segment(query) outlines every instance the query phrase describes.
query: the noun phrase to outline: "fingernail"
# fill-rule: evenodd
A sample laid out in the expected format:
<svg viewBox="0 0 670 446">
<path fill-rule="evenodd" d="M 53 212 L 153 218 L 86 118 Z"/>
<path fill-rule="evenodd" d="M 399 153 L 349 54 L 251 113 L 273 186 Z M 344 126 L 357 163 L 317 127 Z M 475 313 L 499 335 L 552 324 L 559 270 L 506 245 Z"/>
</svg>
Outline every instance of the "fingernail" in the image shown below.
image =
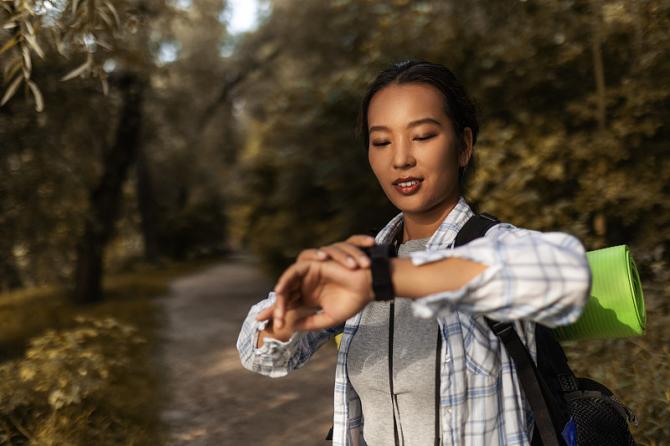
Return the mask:
<svg viewBox="0 0 670 446">
<path fill-rule="evenodd" d="M 317 257 L 321 259 L 325 259 L 327 257 L 326 253 L 322 251 L 318 251 L 317 253 Z"/>
<path fill-rule="evenodd" d="M 361 265 L 365 266 L 369 266 L 370 265 L 370 261 L 368 257 L 364 256 L 363 256 L 359 258 L 360 260 Z"/>
<path fill-rule="evenodd" d="M 346 263 L 351 267 L 355 267 L 356 265 L 356 263 L 354 259 L 350 257 L 348 257 Z"/>
</svg>

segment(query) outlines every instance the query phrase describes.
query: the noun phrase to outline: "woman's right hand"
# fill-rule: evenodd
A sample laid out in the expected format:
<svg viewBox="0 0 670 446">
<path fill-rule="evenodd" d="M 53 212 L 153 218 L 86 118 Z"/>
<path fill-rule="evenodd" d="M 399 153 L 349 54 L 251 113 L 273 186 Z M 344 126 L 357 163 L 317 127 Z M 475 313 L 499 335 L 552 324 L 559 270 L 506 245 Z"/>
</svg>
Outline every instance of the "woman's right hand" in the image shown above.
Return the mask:
<svg viewBox="0 0 670 446">
<path fill-rule="evenodd" d="M 296 261 L 309 260 L 323 261 L 331 259 L 345 267 L 352 269 L 370 267 L 370 262 L 368 256 L 359 248 L 364 247 L 370 247 L 374 245 L 375 241 L 374 237 L 366 235 L 352 235 L 343 242 L 337 242 L 327 246 L 316 249 L 308 249 L 301 251 Z"/>
<path fill-rule="evenodd" d="M 258 340 L 257 347 L 263 346 L 265 336 L 284 342 L 288 341 L 294 333 L 299 330 L 295 327 L 301 320 L 316 313 L 317 309 L 313 309 L 295 305 L 291 305 L 286 309 L 283 326 L 279 329 L 273 322 L 272 314 L 273 306 L 267 309 L 257 316 L 256 320 L 268 320 L 268 324 L 266 325 L 265 329 L 260 332 Z"/>
</svg>

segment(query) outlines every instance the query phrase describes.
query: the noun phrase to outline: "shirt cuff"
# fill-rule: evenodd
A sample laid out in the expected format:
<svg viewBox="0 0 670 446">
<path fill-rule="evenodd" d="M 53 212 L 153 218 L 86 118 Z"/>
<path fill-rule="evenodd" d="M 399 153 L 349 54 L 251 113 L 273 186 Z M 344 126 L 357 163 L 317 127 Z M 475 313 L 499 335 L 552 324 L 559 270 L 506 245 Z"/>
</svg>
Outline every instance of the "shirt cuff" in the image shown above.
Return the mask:
<svg viewBox="0 0 670 446">
<path fill-rule="evenodd" d="M 263 345 L 254 349 L 255 355 L 268 355 L 273 356 L 280 352 L 285 352 L 295 343 L 300 333 L 301 332 L 295 331 L 289 340 L 285 341 L 281 341 L 266 335 Z M 258 325 L 253 337 L 253 344 L 254 346 L 258 345 L 258 339 L 260 331 L 264 330 L 270 320 L 266 320 L 258 323 Z"/>
</svg>

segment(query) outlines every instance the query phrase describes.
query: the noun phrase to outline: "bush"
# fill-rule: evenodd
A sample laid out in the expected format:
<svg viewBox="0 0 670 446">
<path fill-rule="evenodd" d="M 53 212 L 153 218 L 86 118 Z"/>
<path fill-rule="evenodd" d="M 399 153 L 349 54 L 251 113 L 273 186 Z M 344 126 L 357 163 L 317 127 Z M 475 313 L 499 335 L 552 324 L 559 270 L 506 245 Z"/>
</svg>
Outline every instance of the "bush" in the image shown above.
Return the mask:
<svg viewBox="0 0 670 446">
<path fill-rule="evenodd" d="M 132 350 L 145 341 L 132 326 L 120 323 L 112 318 L 100 319 L 77 317 L 75 327 L 67 330 L 51 330 L 40 336 L 32 339 L 23 358 L 0 364 L 0 444 L 17 445 L 49 445 L 134 444 L 141 439 L 142 433 L 113 411 L 109 405 L 103 402 L 116 392 L 117 376 L 126 371 L 132 364 Z"/>
</svg>

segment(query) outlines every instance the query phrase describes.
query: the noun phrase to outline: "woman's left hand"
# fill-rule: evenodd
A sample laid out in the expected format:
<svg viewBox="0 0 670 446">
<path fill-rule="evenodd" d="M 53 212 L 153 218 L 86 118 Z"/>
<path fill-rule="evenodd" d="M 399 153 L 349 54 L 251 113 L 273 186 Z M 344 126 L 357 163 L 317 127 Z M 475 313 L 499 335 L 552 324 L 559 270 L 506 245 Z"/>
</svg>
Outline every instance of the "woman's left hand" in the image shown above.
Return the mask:
<svg viewBox="0 0 670 446">
<path fill-rule="evenodd" d="M 366 254 L 359 248 L 373 246 L 375 242 L 374 237 L 357 234 L 349 237 L 344 242 L 338 242 L 316 249 L 307 249 L 302 251 L 297 257 L 297 261 L 311 260 L 318 261 L 325 261 L 331 259 L 346 267 L 351 269 L 362 268 L 366 268 L 370 266 L 370 262 Z"/>
</svg>

